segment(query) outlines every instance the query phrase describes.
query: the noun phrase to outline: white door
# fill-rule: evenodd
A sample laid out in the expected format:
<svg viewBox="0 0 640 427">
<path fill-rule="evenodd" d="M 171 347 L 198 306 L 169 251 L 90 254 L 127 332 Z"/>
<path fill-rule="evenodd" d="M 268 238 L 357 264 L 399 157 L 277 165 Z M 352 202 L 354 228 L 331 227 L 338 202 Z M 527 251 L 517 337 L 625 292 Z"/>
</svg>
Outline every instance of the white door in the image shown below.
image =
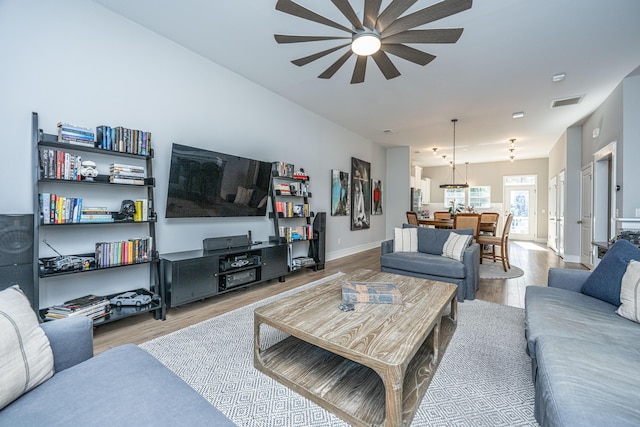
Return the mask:
<svg viewBox="0 0 640 427">
<path fill-rule="evenodd" d="M 593 188 L 592 165 L 590 164 L 582 169 L 581 190 L 581 216 L 579 221 L 578 221 L 581 227 L 581 240 L 580 244 L 581 248 L 581 264 L 582 264 L 589 268 L 593 267 L 592 231 L 592 206 Z"/>
<path fill-rule="evenodd" d="M 565 173 L 563 170 L 558 176 L 558 189 L 556 211 L 556 221 L 557 229 L 556 227 L 557 243 L 557 252 L 559 256 L 564 258 L 564 232 L 565 210 Z"/>
<path fill-rule="evenodd" d="M 548 205 L 548 239 L 547 243 L 548 247 L 554 251 L 557 251 L 557 181 L 557 177 L 555 176 L 550 179 L 549 184 Z"/>
<path fill-rule="evenodd" d="M 513 218 L 510 233 L 510 238 L 516 240 L 535 240 L 536 230 L 536 194 L 535 186 L 507 186 L 505 190 L 506 211 L 505 216 L 509 213 L 513 213 Z"/>
</svg>

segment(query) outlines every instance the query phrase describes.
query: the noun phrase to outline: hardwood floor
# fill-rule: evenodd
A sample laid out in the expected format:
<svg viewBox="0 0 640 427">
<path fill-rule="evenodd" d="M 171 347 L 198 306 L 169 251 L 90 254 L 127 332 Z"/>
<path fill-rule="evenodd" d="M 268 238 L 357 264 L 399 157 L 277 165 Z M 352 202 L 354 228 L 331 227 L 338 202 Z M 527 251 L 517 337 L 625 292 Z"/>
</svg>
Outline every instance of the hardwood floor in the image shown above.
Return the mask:
<svg viewBox="0 0 640 427">
<path fill-rule="evenodd" d="M 288 275 L 284 284 L 275 280 L 175 308 L 168 309 L 166 321 L 155 321 L 151 316 L 143 315 L 129 318 L 97 327 L 94 331 L 94 350 L 95 354 L 126 343 L 140 344 L 157 337 L 233 310 L 254 302 L 339 272 L 349 273 L 364 268 L 380 271 L 380 249 L 376 248 L 364 252 L 328 262 L 325 270 L 317 271 L 307 270 Z M 512 264 L 521 268 L 525 273 L 519 278 L 503 280 L 481 280 L 477 298 L 483 300 L 518 307 L 524 307 L 524 292 L 527 285 L 546 285 L 548 268 L 555 267 L 585 269 L 579 264 L 566 263 L 543 245 L 530 242 L 510 242 L 510 259 Z"/>
</svg>

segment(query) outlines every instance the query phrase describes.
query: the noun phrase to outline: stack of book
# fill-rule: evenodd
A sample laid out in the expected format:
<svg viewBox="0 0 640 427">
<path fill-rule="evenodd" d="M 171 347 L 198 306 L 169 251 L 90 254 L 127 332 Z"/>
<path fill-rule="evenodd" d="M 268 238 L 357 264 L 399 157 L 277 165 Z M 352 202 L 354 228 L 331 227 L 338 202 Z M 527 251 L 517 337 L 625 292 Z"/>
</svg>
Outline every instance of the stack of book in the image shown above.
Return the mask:
<svg viewBox="0 0 640 427">
<path fill-rule="evenodd" d="M 129 165 L 125 164 L 114 163 L 110 165 L 110 182 L 112 183 L 144 185 L 145 174 L 145 170 L 144 166 Z"/>
<path fill-rule="evenodd" d="M 43 224 L 53 224 L 76 223 L 81 222 L 81 212 L 83 199 L 79 198 L 65 197 L 57 195 L 53 193 L 39 193 L 40 213 Z"/>
<path fill-rule="evenodd" d="M 119 126 L 114 128 L 105 125 L 97 126 L 97 133 L 96 144 L 97 148 L 107 150 L 141 155 L 145 156 L 151 154 L 151 132 L 130 129 Z"/>
<path fill-rule="evenodd" d="M 105 207 L 83 207 L 81 210 L 80 223 L 93 223 L 112 222 L 114 221 L 112 213 Z"/>
<path fill-rule="evenodd" d="M 109 299 L 103 296 L 91 295 L 87 295 L 85 296 L 71 300 L 59 305 L 55 305 L 49 308 L 48 309 L 44 317 L 51 319 L 57 319 L 75 316 L 85 316 L 94 319 L 107 315 L 110 311 L 109 307 L 110 305 Z"/>
<path fill-rule="evenodd" d="M 46 179 L 81 180 L 80 172 L 82 159 L 80 155 L 71 154 L 62 150 L 48 149 L 40 149 L 40 162 L 41 178 Z"/>
<path fill-rule="evenodd" d="M 93 147 L 95 146 L 95 132 L 93 129 L 65 123 L 59 122 L 57 126 L 58 128 L 58 142 Z"/>
<path fill-rule="evenodd" d="M 286 177 L 290 177 L 292 178 L 294 174 L 294 166 L 295 165 L 284 162 L 273 162 L 273 168 L 274 174 L 275 176 Z"/>
<path fill-rule="evenodd" d="M 146 262 L 153 259 L 152 252 L 153 244 L 153 240 L 151 236 L 130 239 L 126 241 L 106 242 L 98 242 L 95 246 L 95 259 L 97 268 L 104 268 L 122 265 L 126 265 Z"/>
<path fill-rule="evenodd" d="M 285 240 L 288 243 L 296 241 L 308 240 L 313 239 L 313 225 L 302 225 L 304 226 L 291 227 L 287 227 L 279 226 L 279 236 Z"/>
</svg>

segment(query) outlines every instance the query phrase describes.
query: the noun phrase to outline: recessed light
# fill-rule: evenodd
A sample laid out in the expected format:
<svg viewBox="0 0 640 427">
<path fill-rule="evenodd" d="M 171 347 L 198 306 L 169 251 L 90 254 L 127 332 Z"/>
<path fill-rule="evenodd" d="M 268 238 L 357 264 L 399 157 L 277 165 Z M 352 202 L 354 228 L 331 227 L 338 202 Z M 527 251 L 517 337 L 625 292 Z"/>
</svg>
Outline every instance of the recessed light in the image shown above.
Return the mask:
<svg viewBox="0 0 640 427">
<path fill-rule="evenodd" d="M 515 112 L 512 114 L 512 118 L 515 119 L 524 117 L 524 112 Z"/>
<path fill-rule="evenodd" d="M 564 73 L 559 73 L 552 76 L 552 81 L 555 83 L 562 81 L 566 78 L 566 73 L 562 72 Z"/>
</svg>

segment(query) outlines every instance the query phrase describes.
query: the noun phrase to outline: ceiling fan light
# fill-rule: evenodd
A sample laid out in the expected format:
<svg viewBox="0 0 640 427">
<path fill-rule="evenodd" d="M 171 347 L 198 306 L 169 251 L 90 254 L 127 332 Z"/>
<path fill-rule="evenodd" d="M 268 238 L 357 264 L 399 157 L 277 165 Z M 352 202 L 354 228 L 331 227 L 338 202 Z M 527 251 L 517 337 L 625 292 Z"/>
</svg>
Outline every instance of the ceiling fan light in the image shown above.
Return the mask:
<svg viewBox="0 0 640 427">
<path fill-rule="evenodd" d="M 357 55 L 362 56 L 369 56 L 379 51 L 381 46 L 380 36 L 372 30 L 364 30 L 357 33 L 353 35 L 352 40 L 351 48 L 353 52 Z"/>
</svg>

